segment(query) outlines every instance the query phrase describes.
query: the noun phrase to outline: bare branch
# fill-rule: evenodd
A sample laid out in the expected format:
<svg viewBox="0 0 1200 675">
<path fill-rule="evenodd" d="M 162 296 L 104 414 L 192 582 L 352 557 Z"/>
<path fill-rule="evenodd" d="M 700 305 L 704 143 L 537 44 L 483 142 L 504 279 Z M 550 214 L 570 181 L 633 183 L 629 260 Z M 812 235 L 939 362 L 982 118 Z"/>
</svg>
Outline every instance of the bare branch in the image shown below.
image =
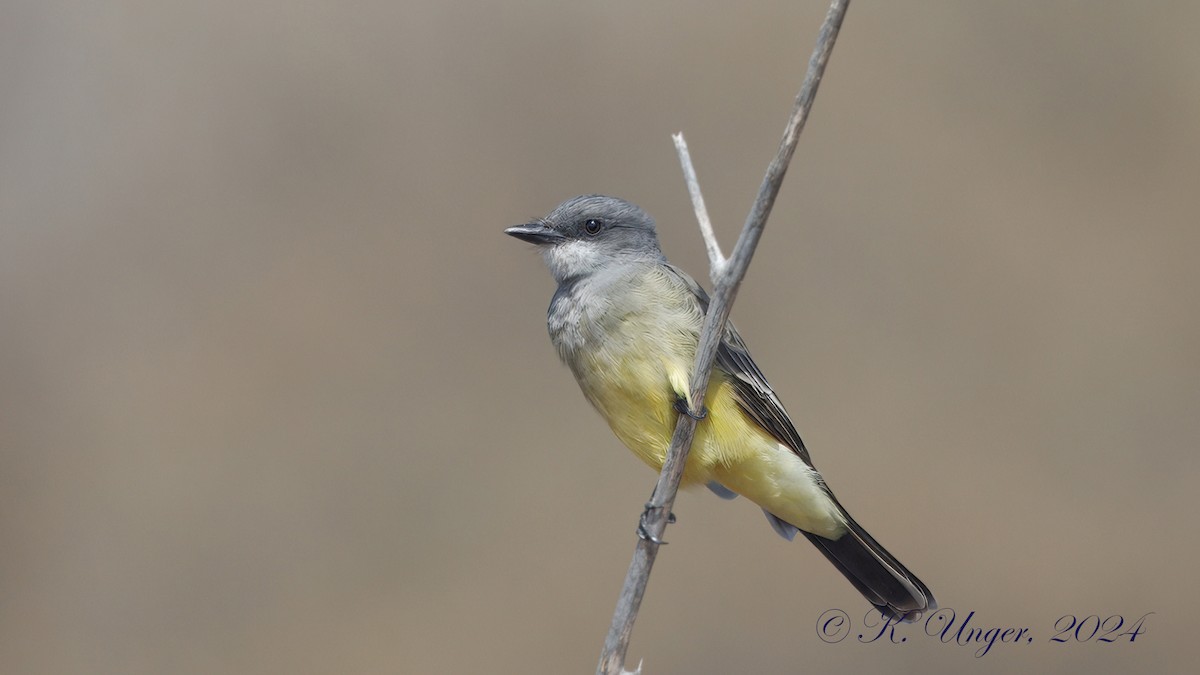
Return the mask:
<svg viewBox="0 0 1200 675">
<path fill-rule="evenodd" d="M 691 160 L 686 141 L 683 135 L 680 131 L 672 136 L 679 158 L 701 233 L 705 243 L 710 265 L 710 279 L 715 285 L 726 269 L 726 260 L 721 251 L 710 221 L 694 167 Z"/>
<path fill-rule="evenodd" d="M 786 126 L 779 150 L 770 164 L 732 255 L 723 271 L 713 270 L 714 290 L 701 335 L 691 382 L 691 401 L 704 402 L 714 361 L 734 299 L 762 233 L 806 120 L 850 0 L 833 0 L 821 29 L 805 78 Z M 665 531 L 696 428 L 697 420 L 681 413 L 656 487 L 641 521 L 646 538 L 639 538 L 603 649 L 597 670 L 598 675 L 618 675 L 622 673 L 632 629 L 662 537 Z"/>
</svg>

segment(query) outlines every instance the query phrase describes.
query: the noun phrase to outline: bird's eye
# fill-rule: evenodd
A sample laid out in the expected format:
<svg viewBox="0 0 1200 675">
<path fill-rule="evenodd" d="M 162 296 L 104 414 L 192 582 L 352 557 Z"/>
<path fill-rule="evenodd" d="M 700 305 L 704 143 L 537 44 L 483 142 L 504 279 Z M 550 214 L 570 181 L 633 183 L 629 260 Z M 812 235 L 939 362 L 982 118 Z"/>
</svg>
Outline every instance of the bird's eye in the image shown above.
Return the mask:
<svg viewBox="0 0 1200 675">
<path fill-rule="evenodd" d="M 603 222 L 597 219 L 588 219 L 584 224 L 584 230 L 589 235 L 595 235 L 599 233 L 602 228 Z"/>
</svg>

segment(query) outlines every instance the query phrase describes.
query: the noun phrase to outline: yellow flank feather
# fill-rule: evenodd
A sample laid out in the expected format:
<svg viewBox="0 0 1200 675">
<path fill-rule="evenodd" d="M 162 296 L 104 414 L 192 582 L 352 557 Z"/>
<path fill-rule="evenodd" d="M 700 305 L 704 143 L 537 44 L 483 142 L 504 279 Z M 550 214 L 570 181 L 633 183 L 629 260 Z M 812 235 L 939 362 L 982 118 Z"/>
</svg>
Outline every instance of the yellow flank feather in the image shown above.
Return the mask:
<svg viewBox="0 0 1200 675">
<path fill-rule="evenodd" d="M 802 460 L 747 417 L 733 397 L 728 374 L 715 369 L 706 397 L 707 417 L 699 422 L 682 481 L 684 487 L 715 481 L 744 496 L 784 520 L 810 532 L 837 538 L 846 530 L 839 508 L 815 485 L 815 473 Z M 683 363 L 666 364 L 645 350 L 629 349 L 621 352 L 623 358 L 585 379 L 584 391 L 621 441 L 651 468 L 660 471 L 678 418 L 673 406 L 680 388 L 687 392 L 686 381 L 677 379 Z"/>
</svg>

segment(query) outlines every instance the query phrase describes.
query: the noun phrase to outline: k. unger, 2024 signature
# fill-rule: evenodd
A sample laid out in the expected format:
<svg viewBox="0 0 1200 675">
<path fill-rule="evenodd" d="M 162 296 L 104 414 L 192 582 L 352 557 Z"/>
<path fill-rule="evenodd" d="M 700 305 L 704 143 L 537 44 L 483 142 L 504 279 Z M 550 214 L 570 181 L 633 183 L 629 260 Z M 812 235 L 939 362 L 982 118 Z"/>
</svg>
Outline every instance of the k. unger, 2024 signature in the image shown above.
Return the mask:
<svg viewBox="0 0 1200 675">
<path fill-rule="evenodd" d="M 903 644 L 908 642 L 910 632 L 934 638 L 945 644 L 976 647 L 974 657 L 980 658 L 986 655 L 998 644 L 1031 644 L 1038 640 L 1032 627 L 1001 626 L 997 627 L 984 626 L 973 610 L 961 615 L 952 608 L 943 608 L 911 624 L 900 623 L 896 618 L 885 618 L 876 610 L 868 611 L 861 624 L 863 631 L 856 634 L 857 641 L 864 644 L 875 643 Z M 1145 621 L 1153 612 L 1149 612 L 1129 621 L 1121 614 L 1113 614 L 1103 618 L 1096 614 L 1079 617 L 1073 614 L 1062 615 L 1054 622 L 1052 635 L 1046 640 L 1052 643 L 1078 642 L 1111 643 L 1135 642 L 1138 636 L 1146 633 Z M 839 609 L 829 609 L 819 617 L 816 625 L 818 637 L 828 643 L 839 643 L 853 632 L 849 614 Z"/>
</svg>

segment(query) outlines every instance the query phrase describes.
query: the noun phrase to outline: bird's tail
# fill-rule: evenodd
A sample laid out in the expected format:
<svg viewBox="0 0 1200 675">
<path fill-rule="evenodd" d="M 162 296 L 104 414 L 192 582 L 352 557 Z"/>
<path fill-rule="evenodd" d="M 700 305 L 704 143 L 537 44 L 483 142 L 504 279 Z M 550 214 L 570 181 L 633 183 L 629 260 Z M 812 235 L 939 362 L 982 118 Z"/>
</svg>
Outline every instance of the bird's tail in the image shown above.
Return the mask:
<svg viewBox="0 0 1200 675">
<path fill-rule="evenodd" d="M 921 613 L 937 608 L 936 602 L 928 587 L 906 568 L 846 513 L 847 532 L 835 541 L 804 531 L 805 535 L 859 591 L 862 595 L 886 617 L 912 622 L 919 618 Z"/>
</svg>

